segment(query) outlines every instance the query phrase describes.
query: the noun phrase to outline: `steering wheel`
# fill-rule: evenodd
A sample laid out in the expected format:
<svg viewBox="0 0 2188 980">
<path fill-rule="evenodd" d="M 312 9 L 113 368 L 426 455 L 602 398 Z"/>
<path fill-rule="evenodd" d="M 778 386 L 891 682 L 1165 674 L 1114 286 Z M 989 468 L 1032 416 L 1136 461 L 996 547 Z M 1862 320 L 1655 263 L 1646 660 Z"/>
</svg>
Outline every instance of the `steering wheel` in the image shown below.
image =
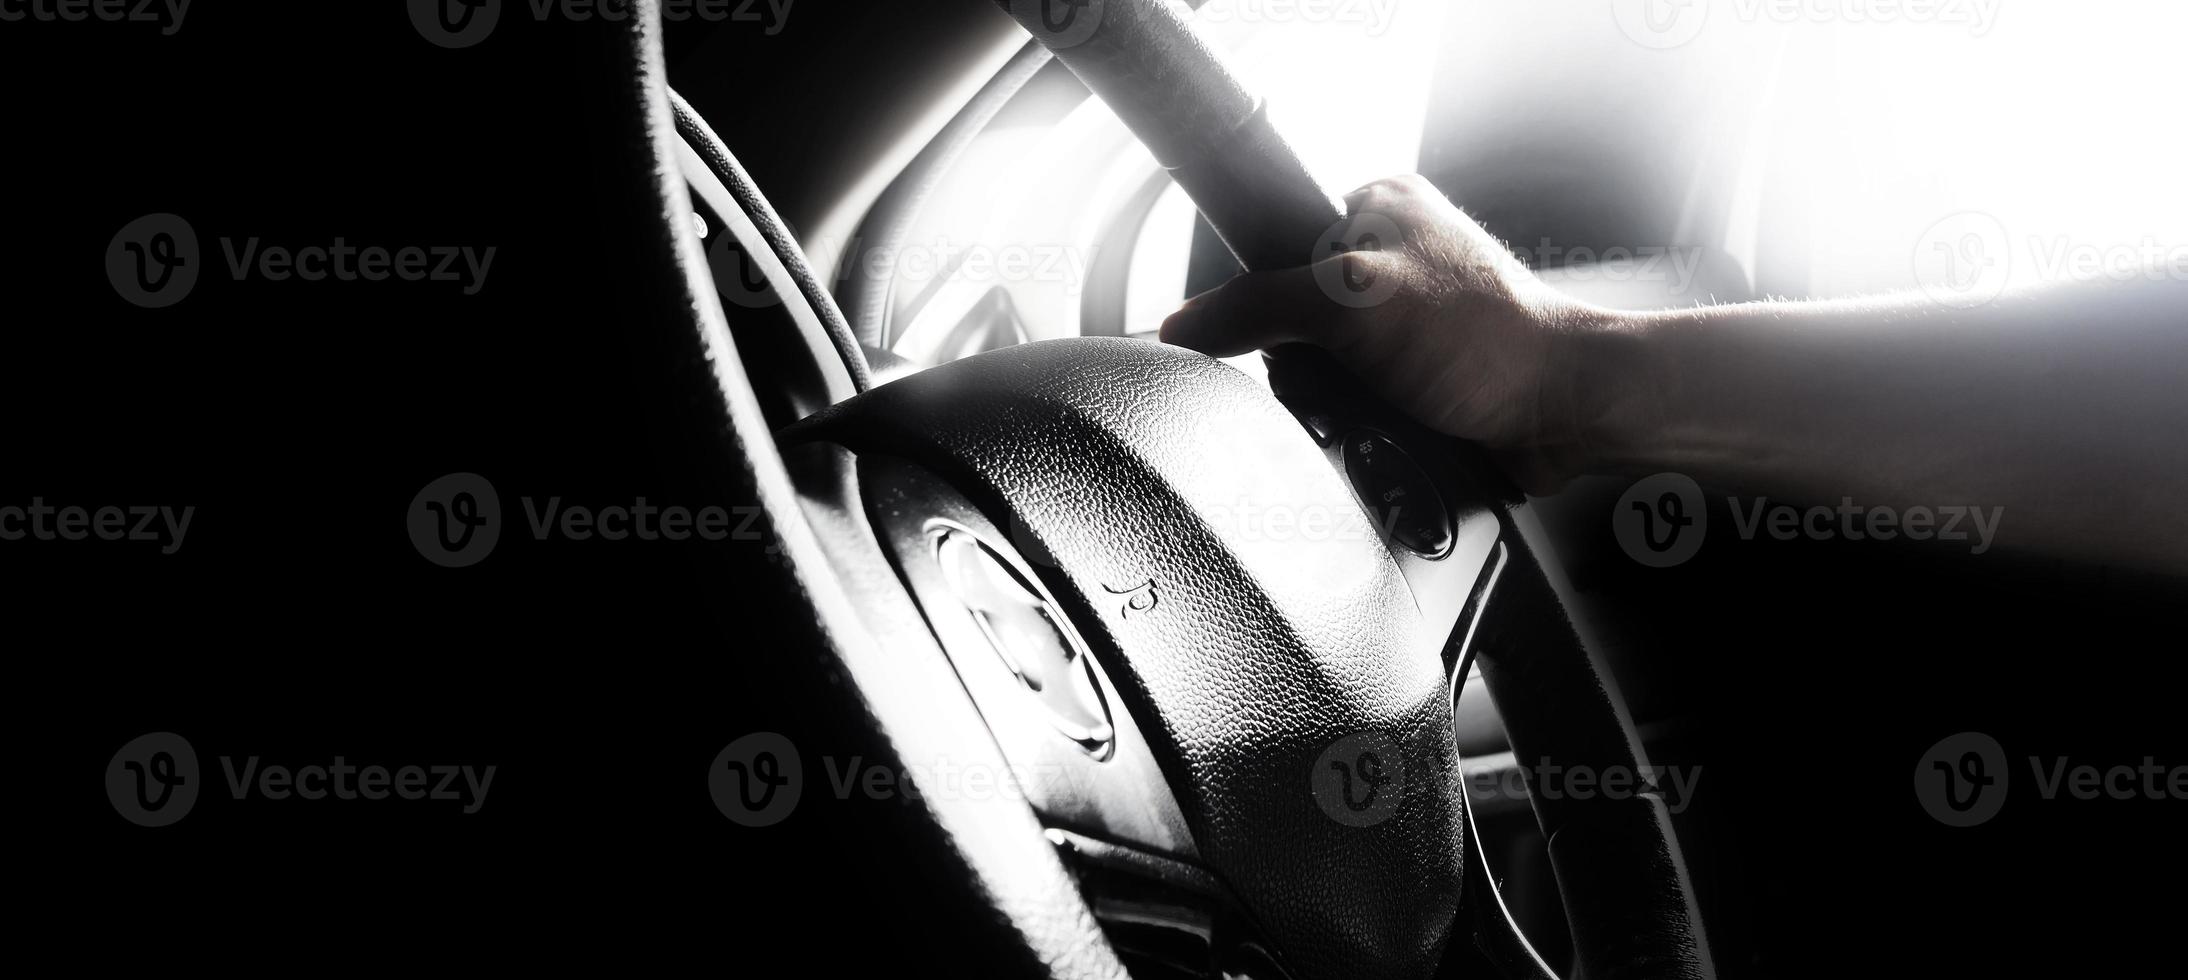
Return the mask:
<svg viewBox="0 0 2188 980">
<path fill-rule="evenodd" d="M 766 201 L 711 129 L 668 91 L 660 66 L 658 5 L 639 2 L 621 50 L 651 232 L 632 244 L 658 269 L 655 354 L 673 365 L 689 439 L 723 494 L 759 501 L 781 595 L 809 613 L 803 639 L 839 685 L 843 723 L 871 729 L 911 772 L 936 763 L 1006 775 L 1019 794 L 920 793 L 946 864 L 988 898 L 1006 937 L 1048 976 L 1426 977 L 1436 975 L 1549 976 L 1503 910 L 1471 836 L 1452 724 L 1455 685 L 1478 663 L 1520 761 L 1650 772 L 1615 691 L 1563 613 L 1554 576 L 1538 562 L 1525 502 L 1481 455 L 1387 409 L 1312 351 L 1272 357 L 1269 389 L 1200 353 L 1117 337 L 1054 340 L 980 354 L 874 387 L 842 318 Z M 1145 139 L 1249 269 L 1306 262 L 1344 218 L 1172 3 L 1162 0 L 1005 3 Z M 1533 793 L 1573 935 L 1577 974 L 1605 978 L 1712 975 L 1706 945 L 1662 799 L 1648 791 L 1616 799 Z M 725 256 L 747 274 L 724 282 Z"/>
</svg>

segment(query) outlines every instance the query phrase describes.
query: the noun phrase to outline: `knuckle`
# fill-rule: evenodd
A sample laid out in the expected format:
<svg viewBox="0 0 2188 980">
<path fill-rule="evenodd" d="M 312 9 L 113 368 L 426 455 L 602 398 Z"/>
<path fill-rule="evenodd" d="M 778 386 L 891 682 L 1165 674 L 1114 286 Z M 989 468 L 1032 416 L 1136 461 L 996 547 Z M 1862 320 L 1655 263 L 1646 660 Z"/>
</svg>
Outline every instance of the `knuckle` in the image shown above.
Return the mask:
<svg viewBox="0 0 2188 980">
<path fill-rule="evenodd" d="M 1340 272 L 1349 279 L 1361 279 L 1385 270 L 1387 261 L 1383 252 L 1364 250 L 1355 250 L 1343 253 L 1335 258 Z"/>
<path fill-rule="evenodd" d="M 1438 194 L 1433 184 L 1424 176 L 1416 172 L 1410 172 L 1388 178 L 1394 185 L 1408 194 L 1417 195 Z"/>
<path fill-rule="evenodd" d="M 1417 173 L 1404 173 L 1384 177 L 1370 183 L 1361 190 L 1372 199 L 1395 201 L 1406 201 L 1437 193 L 1426 178 Z"/>
</svg>

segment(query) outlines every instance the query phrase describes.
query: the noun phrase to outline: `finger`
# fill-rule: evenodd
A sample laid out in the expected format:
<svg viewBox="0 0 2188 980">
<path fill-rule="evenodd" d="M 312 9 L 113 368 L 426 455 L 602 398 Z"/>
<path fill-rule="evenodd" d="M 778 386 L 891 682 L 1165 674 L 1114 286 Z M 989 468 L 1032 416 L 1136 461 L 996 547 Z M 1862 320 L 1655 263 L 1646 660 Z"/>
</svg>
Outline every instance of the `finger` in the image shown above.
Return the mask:
<svg viewBox="0 0 2188 980">
<path fill-rule="evenodd" d="M 1408 209 L 1423 200 L 1445 200 L 1445 196 L 1425 178 L 1416 173 L 1408 173 L 1381 178 L 1364 185 L 1345 195 L 1344 199 L 1349 215 L 1371 210 L 1394 211 Z"/>
<path fill-rule="evenodd" d="M 1159 337 L 1163 342 L 1198 350 L 1216 357 L 1226 357 L 1287 342 L 1306 341 L 1319 334 L 1323 322 L 1343 310 L 1324 295 L 1311 269 L 1304 267 L 1241 274 L 1212 290 L 1193 297 L 1162 323 Z"/>
<path fill-rule="evenodd" d="M 1376 180 L 1349 193 L 1345 199 L 1349 215 L 1377 215 L 1402 229 L 1405 246 L 1424 262 L 1441 267 L 1481 264 L 1495 267 L 1508 274 L 1526 269 L 1507 245 L 1453 203 L 1445 194 L 1426 178 L 1416 174 L 1405 174 Z"/>
<path fill-rule="evenodd" d="M 1362 251 L 1333 256 L 1309 267 L 1243 274 L 1191 300 L 1163 323 L 1160 339 L 1222 358 L 1293 341 L 1328 347 L 1353 336 L 1349 331 L 1359 320 L 1353 315 L 1381 303 L 1403 284 L 1407 271 L 1403 260 L 1393 254 Z"/>
</svg>

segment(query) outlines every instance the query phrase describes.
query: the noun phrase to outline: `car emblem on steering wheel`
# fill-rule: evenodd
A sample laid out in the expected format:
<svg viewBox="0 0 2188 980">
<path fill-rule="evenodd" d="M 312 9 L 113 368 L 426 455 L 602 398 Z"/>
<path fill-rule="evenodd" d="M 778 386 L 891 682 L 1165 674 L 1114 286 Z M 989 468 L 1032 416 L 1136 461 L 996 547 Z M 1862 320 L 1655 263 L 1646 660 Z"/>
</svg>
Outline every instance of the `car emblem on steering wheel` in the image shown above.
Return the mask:
<svg viewBox="0 0 2188 980">
<path fill-rule="evenodd" d="M 1085 643 L 1049 597 L 1001 551 L 967 528 L 938 521 L 934 533 L 934 555 L 953 591 L 971 615 L 990 646 L 1028 692 L 1038 700 L 1056 729 L 1097 759 L 1106 759 L 1112 751 L 1115 733 L 1111 714 Z"/>
</svg>

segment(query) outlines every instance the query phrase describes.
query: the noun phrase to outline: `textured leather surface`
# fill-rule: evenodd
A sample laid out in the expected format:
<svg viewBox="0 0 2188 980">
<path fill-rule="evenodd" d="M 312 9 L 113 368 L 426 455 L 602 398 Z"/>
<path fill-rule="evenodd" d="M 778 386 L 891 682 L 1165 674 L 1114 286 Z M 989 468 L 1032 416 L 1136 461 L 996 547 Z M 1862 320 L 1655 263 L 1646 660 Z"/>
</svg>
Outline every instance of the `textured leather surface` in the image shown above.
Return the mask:
<svg viewBox="0 0 2188 980">
<path fill-rule="evenodd" d="M 799 287 L 803 300 L 816 314 L 859 392 L 871 387 L 871 375 L 859 342 L 834 300 L 807 263 L 794 238 L 741 165 L 707 123 L 682 99 L 671 90 L 668 95 L 679 133 L 723 183 L 739 206 L 751 217 Z"/>
<path fill-rule="evenodd" d="M 1234 369 L 1197 353 L 1134 340 L 1088 338 L 1043 342 L 979 355 L 875 389 L 799 428 L 798 435 L 922 460 L 989 507 L 1027 555 L 1054 557 L 1045 573 L 1102 655 L 1165 766 L 1206 860 L 1252 909 L 1289 969 L 1302 977 L 1422 977 L 1432 972 L 1453 922 L 1460 891 L 1463 833 L 1446 677 L 1434 653 L 1405 649 L 1417 612 L 1399 572 L 1375 534 L 1307 530 L 1317 513 L 1336 522 L 1360 509 L 1348 488 L 1274 397 Z M 1403 794 L 1394 810 L 1366 827 L 1341 822 L 1342 804 L 1312 782 L 1334 760 L 1326 751 L 1347 737 L 1382 744 L 1399 772 L 1384 790 Z"/>
</svg>

